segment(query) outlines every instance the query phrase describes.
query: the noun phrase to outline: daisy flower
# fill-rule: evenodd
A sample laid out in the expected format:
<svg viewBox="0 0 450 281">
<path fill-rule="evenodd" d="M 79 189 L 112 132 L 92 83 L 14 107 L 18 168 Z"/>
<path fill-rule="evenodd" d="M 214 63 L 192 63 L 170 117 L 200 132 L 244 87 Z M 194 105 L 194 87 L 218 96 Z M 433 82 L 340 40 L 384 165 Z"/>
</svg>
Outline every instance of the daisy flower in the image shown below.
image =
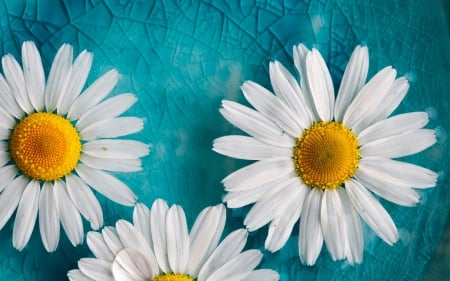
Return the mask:
<svg viewBox="0 0 450 281">
<path fill-rule="evenodd" d="M 396 70 L 389 66 L 378 72 L 366 83 L 369 62 L 367 46 L 357 46 L 349 59 L 336 99 L 331 78 L 324 60 L 316 49 L 309 50 L 301 44 L 293 48 L 294 62 L 300 76 L 299 84 L 290 72 L 277 61 L 270 63 L 270 79 L 275 94 L 251 81 L 244 82 L 242 88 L 245 98 L 255 109 L 230 101 L 223 101 L 220 112 L 230 123 L 251 136 L 232 135 L 219 138 L 214 141 L 213 148 L 217 153 L 236 158 L 257 161 L 232 173 L 222 181 L 227 192 L 224 200 L 229 208 L 237 208 L 254 203 L 243 222 L 250 232 L 270 223 L 264 247 L 271 251 L 277 251 L 285 244 L 296 222 L 300 220 L 298 244 L 300 260 L 309 265 L 315 264 L 324 241 L 333 260 L 346 259 L 350 264 L 362 262 L 363 244 L 362 218 L 376 234 L 388 244 L 394 244 L 399 238 L 397 229 L 392 219 L 377 199 L 376 195 L 401 206 L 412 206 L 418 202 L 420 195 L 412 188 L 426 188 L 435 186 L 437 179 L 436 173 L 422 167 L 394 159 L 422 151 L 435 143 L 435 131 L 423 128 L 429 122 L 426 112 L 413 112 L 390 116 L 406 95 L 409 85 L 405 77 L 396 78 Z"/>
<path fill-rule="evenodd" d="M 162 281 L 236 281 L 243 280 L 252 281 L 279 280 L 279 275 L 275 271 L 264 269 L 255 269 L 262 259 L 262 255 L 259 250 L 251 249 L 242 251 L 246 243 L 248 232 L 244 229 L 238 229 L 228 235 L 219 243 L 224 228 L 226 216 L 225 208 L 223 204 L 204 209 L 197 217 L 189 234 L 184 210 L 179 206 L 174 205 L 169 208 L 165 201 L 158 199 L 153 203 L 151 210 L 141 203 L 136 205 L 133 215 L 133 224 L 121 219 L 116 223 L 116 227 L 105 227 L 101 233 L 92 231 L 87 234 L 87 243 L 96 258 L 81 258 L 78 263 L 79 269 L 69 271 L 68 276 L 71 281 L 79 280 Z"/>
<path fill-rule="evenodd" d="M 137 171 L 141 169 L 140 157 L 148 154 L 150 148 L 146 144 L 131 140 L 122 140 L 114 138 L 137 132 L 143 128 L 143 120 L 136 117 L 118 117 L 138 100 L 133 94 L 127 93 L 104 99 L 116 85 L 120 77 L 116 69 L 107 72 L 81 93 L 88 76 L 93 57 L 91 53 L 84 51 L 73 61 L 73 48 L 66 44 L 59 49 L 53 62 L 46 82 L 40 55 L 34 43 L 24 42 L 22 48 L 22 68 L 12 55 L 6 55 L 1 59 L 4 75 L 0 75 L 0 203 L 0 228 L 1 230 L 17 208 L 13 229 L 13 246 L 19 250 L 23 249 L 28 242 L 39 214 L 39 228 L 43 244 L 46 250 L 50 252 L 55 250 L 59 242 L 61 223 L 72 245 L 76 245 L 82 242 L 84 233 L 81 215 L 87 219 L 93 229 L 97 229 L 103 225 L 102 209 L 90 187 L 121 205 L 134 205 L 136 197 L 126 185 L 105 171 L 124 172 Z"/>
</svg>

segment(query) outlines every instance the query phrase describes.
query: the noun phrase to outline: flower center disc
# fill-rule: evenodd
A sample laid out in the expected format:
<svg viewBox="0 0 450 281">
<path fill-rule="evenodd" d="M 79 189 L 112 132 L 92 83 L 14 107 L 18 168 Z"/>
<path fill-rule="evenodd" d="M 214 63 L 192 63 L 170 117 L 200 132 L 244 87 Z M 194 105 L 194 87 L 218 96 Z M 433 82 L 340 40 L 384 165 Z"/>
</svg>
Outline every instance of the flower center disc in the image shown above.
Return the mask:
<svg viewBox="0 0 450 281">
<path fill-rule="evenodd" d="M 81 143 L 79 135 L 74 126 L 65 118 L 56 114 L 45 112 L 37 112 L 29 115 L 20 121 L 14 128 L 11 134 L 10 141 L 10 152 L 11 156 L 19 170 L 24 174 L 36 180 L 51 181 L 59 179 L 68 174 L 75 168 L 80 157 L 81 147 Z"/>
<path fill-rule="evenodd" d="M 179 274 L 170 273 L 166 274 L 163 274 L 156 277 L 151 280 L 153 281 L 194 281 L 195 279 L 189 276 L 183 274 Z"/>
<path fill-rule="evenodd" d="M 302 136 L 297 139 L 293 155 L 296 171 L 306 185 L 322 189 L 331 188 L 336 188 L 353 176 L 357 169 L 359 160 L 359 150 L 356 136 L 347 128 L 343 124 L 335 122 L 317 122 L 304 132 Z"/>
</svg>

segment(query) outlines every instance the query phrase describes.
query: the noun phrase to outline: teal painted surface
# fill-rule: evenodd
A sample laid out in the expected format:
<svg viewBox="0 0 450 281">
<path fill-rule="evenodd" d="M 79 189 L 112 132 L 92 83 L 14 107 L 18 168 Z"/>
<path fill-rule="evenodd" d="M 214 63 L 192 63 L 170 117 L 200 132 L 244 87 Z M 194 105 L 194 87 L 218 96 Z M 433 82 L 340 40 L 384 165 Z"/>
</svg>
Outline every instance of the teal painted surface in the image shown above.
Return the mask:
<svg viewBox="0 0 450 281">
<path fill-rule="evenodd" d="M 89 77 L 90 82 L 111 68 L 116 68 L 123 76 L 114 93 L 135 92 L 140 100 L 128 114 L 146 117 L 145 130 L 133 137 L 153 145 L 151 154 L 143 159 L 144 171 L 130 175 L 118 174 L 119 178 L 127 182 L 139 197 L 139 201 L 150 205 L 157 196 L 184 206 L 190 223 L 205 206 L 220 203 L 224 192 L 220 182 L 223 177 L 247 163 L 218 155 L 210 149 L 213 138 L 236 132 L 218 113 L 219 103 L 224 98 L 244 102 L 238 86 L 245 80 L 253 80 L 269 88 L 268 61 L 278 59 L 292 71 L 292 45 L 302 42 L 321 51 L 329 65 L 334 81 L 338 85 L 350 53 L 357 44 L 364 43 L 370 48 L 370 76 L 386 65 L 393 65 L 401 75 L 407 74 L 412 81 L 410 91 L 397 112 L 428 110 L 433 119 L 428 126 L 439 130 L 439 143 L 417 156 L 407 157 L 410 161 L 443 173 L 436 189 L 421 191 L 422 201 L 416 208 L 400 207 L 382 200 L 400 230 L 401 241 L 390 248 L 365 227 L 365 248 L 363 265 L 352 267 L 343 262 L 333 262 L 324 248 L 315 267 L 302 266 L 297 257 L 297 227 L 285 248 L 274 254 L 266 253 L 261 266 L 280 271 L 282 280 L 422 280 L 432 266 L 428 263 L 434 256 L 442 235 L 450 205 L 448 140 L 444 137 L 450 125 L 449 109 L 450 47 L 445 13 L 439 1 L 295 1 L 88 1 L 10 1 L 0 4 L 0 54 L 13 53 L 17 58 L 24 40 L 34 40 L 42 53 L 46 74 L 57 49 L 63 43 L 73 44 L 77 52 L 86 49 L 94 53 L 94 65 Z M 78 258 L 90 255 L 86 245 L 73 248 L 63 233 L 58 251 L 47 254 L 40 242 L 39 231 L 34 231 L 30 244 L 20 253 L 12 248 L 12 220 L 0 232 L 0 280 L 64 280 L 67 270 L 75 268 Z M 121 218 L 129 219 L 133 209 L 119 206 L 99 196 L 104 212 L 106 226 Z M 227 231 L 241 227 L 245 209 L 228 211 Z M 251 234 L 248 246 L 262 249 L 266 228 Z M 448 262 L 438 268 L 446 278 L 450 268 Z M 439 248 L 445 260 L 450 261 L 449 252 L 443 245 Z"/>
</svg>

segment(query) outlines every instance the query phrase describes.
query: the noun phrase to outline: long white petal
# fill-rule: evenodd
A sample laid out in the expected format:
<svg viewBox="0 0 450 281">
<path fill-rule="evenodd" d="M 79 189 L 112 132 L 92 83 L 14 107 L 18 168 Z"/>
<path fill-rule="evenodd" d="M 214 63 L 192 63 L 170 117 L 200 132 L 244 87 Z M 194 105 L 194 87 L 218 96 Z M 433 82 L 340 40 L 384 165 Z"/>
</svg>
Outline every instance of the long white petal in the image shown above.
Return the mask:
<svg viewBox="0 0 450 281">
<path fill-rule="evenodd" d="M 312 51 L 307 54 L 306 59 L 306 65 L 307 77 L 309 85 L 311 96 L 314 102 L 314 106 L 319 117 L 323 121 L 329 121 L 333 118 L 334 102 L 335 104 L 334 90 L 332 80 L 329 71 L 323 58 L 317 49 L 312 49 Z"/>
<path fill-rule="evenodd" d="M 436 142 L 435 130 L 425 129 L 417 129 L 401 134 L 380 139 L 367 143 L 360 148 L 361 156 L 363 157 L 374 156 L 390 158 L 394 158 L 406 156 L 414 154 L 426 149 Z"/>
<path fill-rule="evenodd" d="M 113 176 L 103 171 L 95 169 L 90 168 L 83 164 L 79 164 L 76 169 L 76 171 L 81 178 L 90 186 L 111 200 L 122 205 L 129 206 L 133 206 L 136 200 L 136 195 L 122 182 Z"/>
<path fill-rule="evenodd" d="M 343 117 L 346 110 L 356 95 L 361 89 L 363 87 L 366 80 L 369 66 L 369 61 L 368 48 L 365 46 L 357 46 L 354 50 L 350 58 L 341 81 L 341 83 L 336 100 L 334 111 L 334 117 L 337 122 L 342 122 Z"/>
<path fill-rule="evenodd" d="M 89 221 L 92 229 L 96 230 L 100 228 L 103 224 L 103 215 L 102 210 L 98 201 L 94 194 L 84 181 L 74 174 L 70 174 L 65 177 L 66 181 L 67 189 L 68 194 L 71 199 L 73 203 L 81 214 Z"/>
<path fill-rule="evenodd" d="M 251 81 L 245 81 L 241 88 L 245 97 L 254 108 L 278 125 L 283 130 L 295 138 L 299 136 L 304 129 L 301 125 L 299 120 L 289 108 L 268 90 L 258 84 Z"/>
<path fill-rule="evenodd" d="M 113 254 L 115 257 L 124 247 L 116 230 L 114 227 L 106 226 L 108 227 L 103 228 L 102 233 L 103 238 L 106 244 Z"/>
<path fill-rule="evenodd" d="M 133 224 L 143 236 L 146 240 L 148 244 L 151 248 L 153 248 L 153 244 L 151 228 L 151 215 L 150 211 L 147 206 L 141 203 L 137 203 L 134 209 L 133 214 Z"/>
<path fill-rule="evenodd" d="M 73 49 L 71 45 L 65 44 L 59 48 L 56 54 L 50 70 L 45 91 L 45 105 L 47 111 L 52 111 L 56 109 L 58 97 L 64 91 L 67 84 L 67 81 L 70 76 L 71 69 L 72 65 L 73 55 Z"/>
<path fill-rule="evenodd" d="M 382 121 L 377 122 L 363 130 L 358 136 L 358 143 L 362 145 L 375 140 L 383 138 L 397 135 L 408 132 L 408 131 L 423 128 L 428 122 L 428 114 L 425 112 L 411 112 L 397 115 L 390 118 L 381 120 Z"/>
<path fill-rule="evenodd" d="M 172 272 L 179 273 L 185 272 L 188 264 L 189 258 L 190 243 L 189 236 L 185 214 L 182 208 L 174 204 L 169 210 L 167 214 L 166 223 L 166 228 L 167 250 L 169 264 Z"/>
<path fill-rule="evenodd" d="M 158 266 L 149 260 L 148 261 L 148 257 L 138 250 L 134 248 L 126 248 L 119 252 L 116 258 L 112 264 L 112 272 L 115 280 L 126 281 L 152 280 L 158 273 L 151 269 Z"/>
<path fill-rule="evenodd" d="M 345 223 L 342 204 L 338 192 L 334 189 L 328 189 L 323 192 L 323 195 L 321 205 L 320 218 L 321 226 L 324 240 L 327 247 L 333 260 L 342 259 L 345 257 L 346 251 L 346 245 L 347 241 Z"/>
<path fill-rule="evenodd" d="M 111 262 L 113 261 L 115 256 L 109 248 L 104 239 L 101 233 L 93 231 L 89 231 L 87 235 L 86 241 L 89 248 L 96 258 Z"/>
<path fill-rule="evenodd" d="M 29 41 L 23 43 L 22 48 L 22 57 L 23 71 L 25 83 L 26 88 L 30 102 L 36 111 L 42 111 L 44 108 L 45 76 L 41 59 L 41 57 L 34 43 Z"/>
<path fill-rule="evenodd" d="M 203 281 L 207 280 L 209 276 L 218 269 L 222 267 L 226 262 L 230 260 L 236 256 L 241 252 L 244 247 L 246 243 L 248 234 L 247 230 L 243 229 L 238 229 L 228 234 L 213 252 L 204 264 L 199 273 L 197 280 L 199 281 Z"/>
<path fill-rule="evenodd" d="M 29 180 L 23 176 L 19 176 L 9 183 L 0 195 L 0 206 L 2 206 L 0 209 L 0 229 L 2 229 L 6 223 L 10 218 L 17 207 L 24 191 L 29 183 Z"/>
<path fill-rule="evenodd" d="M 92 65 L 93 55 L 85 50 L 78 55 L 72 66 L 70 74 L 67 79 L 67 83 L 64 91 L 60 93 L 57 99 L 57 112 L 62 115 L 67 114 L 71 106 L 75 99 L 79 96 L 81 91 L 85 84 L 90 70 Z"/>
<path fill-rule="evenodd" d="M 190 236 L 190 254 L 187 272 L 191 276 L 197 276 L 201 268 L 212 252 L 217 246 L 221 237 L 225 225 L 226 213 L 223 203 L 216 206 L 205 208 L 198 216 L 191 229 Z"/>
<path fill-rule="evenodd" d="M 357 133 L 368 126 L 373 121 L 380 102 L 384 99 L 395 79 L 396 71 L 392 67 L 388 66 L 377 73 L 360 91 L 348 107 L 343 117 L 343 123 Z"/>
<path fill-rule="evenodd" d="M 294 226 L 299 220 L 301 213 L 303 204 L 306 197 L 310 188 L 297 181 L 296 186 L 296 194 L 291 197 L 288 201 L 282 204 L 287 205 L 282 213 L 278 214 L 272 221 L 269 226 L 268 233 L 265 242 L 265 248 L 270 251 L 273 252 L 277 251 L 283 247 L 287 241 L 291 234 Z"/>
<path fill-rule="evenodd" d="M 28 94 L 26 89 L 24 75 L 22 70 L 20 66 L 17 62 L 12 55 L 5 55 L 2 59 L 2 65 L 5 76 L 11 90 L 16 100 L 16 101 L 24 112 L 29 113 L 33 112 L 33 107 L 28 97 Z"/>
<path fill-rule="evenodd" d="M 152 238 L 154 245 L 154 252 L 158 263 L 160 267 L 163 272 L 170 272 L 167 249 L 166 228 L 166 218 L 169 208 L 167 204 L 164 200 L 160 199 L 156 199 L 152 205 L 151 212 L 151 220 Z"/>
<path fill-rule="evenodd" d="M 21 108 L 17 102 L 15 97 L 10 88 L 4 77 L 0 73 L 0 105 L 4 111 L 16 118 L 19 119 L 23 118 L 24 112 Z"/>
<path fill-rule="evenodd" d="M 293 55 L 294 63 L 296 67 L 300 77 L 300 84 L 304 97 L 305 104 L 308 109 L 314 110 L 314 102 L 312 96 L 310 92 L 310 88 L 307 73 L 306 58 L 309 51 L 304 44 L 300 44 L 293 47 Z M 314 121 L 318 118 L 317 113 L 312 112 L 313 116 L 312 117 Z"/>
<path fill-rule="evenodd" d="M 354 207 L 363 219 L 372 229 L 375 233 L 387 243 L 391 245 L 397 241 L 399 237 L 397 229 L 392 219 L 383 207 L 370 193 L 362 184 L 355 180 L 351 179 L 345 183 L 347 193 Z"/>
<path fill-rule="evenodd" d="M 0 168 L 0 192 L 4 190 L 15 178 L 17 174 L 17 169 L 15 165 L 7 165 L 5 166 Z"/>
<path fill-rule="evenodd" d="M 248 274 L 245 278 L 245 281 L 275 281 L 279 280 L 280 276 L 279 275 L 276 271 L 268 269 L 256 269 L 258 270 L 254 270 Z"/>
<path fill-rule="evenodd" d="M 251 160 L 260 160 L 268 158 L 277 157 L 288 157 L 292 156 L 292 149 L 280 147 L 275 146 L 264 143 L 252 137 L 236 135 L 229 135 L 231 136 L 226 136 L 215 139 L 213 143 L 213 150 L 223 155 L 234 158 L 238 159 Z"/>
<path fill-rule="evenodd" d="M 142 170 L 141 159 L 108 159 L 92 156 L 82 153 L 80 157 L 80 161 L 90 167 L 96 169 L 109 171 L 120 172 L 133 172 Z"/>
<path fill-rule="evenodd" d="M 263 184 L 267 182 L 272 181 L 294 172 L 294 165 L 292 159 L 288 158 L 272 158 L 270 159 L 261 160 L 244 167 L 232 173 L 222 180 L 226 191 L 237 191 L 248 190 Z"/>
<path fill-rule="evenodd" d="M 53 187 L 55 196 L 55 200 L 58 202 L 61 221 L 61 223 L 73 247 L 82 243 L 84 234 L 82 220 L 79 212 L 68 195 L 66 186 L 64 182 L 60 181 L 56 181 Z"/>
<path fill-rule="evenodd" d="M 0 138 L 4 140 L 9 139 L 10 135 L 10 129 L 12 129 L 16 124 L 17 123 L 15 118 L 12 113 L 11 113 L 9 108 L 6 110 L 1 107 L 5 104 L 1 103 L 2 98 L 0 98 L 0 131 L 1 129 Z M 0 90 L 0 96 L 4 95 L 3 94 L 1 88 Z M 0 82 L 1 80 L 1 73 L 0 75 Z M 23 111 L 22 113 L 19 114 L 23 114 Z"/>
<path fill-rule="evenodd" d="M 293 147 L 296 140 L 287 134 L 272 121 L 257 111 L 235 102 L 224 100 L 222 103 L 222 107 L 219 111 L 228 122 L 250 135 L 263 142 L 271 145 L 289 148 Z"/>
<path fill-rule="evenodd" d="M 93 156 L 108 159 L 134 159 L 142 157 L 148 155 L 149 151 L 149 145 L 138 141 L 123 139 L 100 139 L 98 140 L 94 140 L 83 144 L 83 153 Z"/>
<path fill-rule="evenodd" d="M 103 75 L 99 78 L 92 84 L 79 96 L 75 99 L 68 112 L 67 117 L 71 120 L 78 120 L 82 114 L 90 109 L 98 103 L 103 99 L 110 93 L 117 83 L 120 78 L 120 75 L 114 68 Z"/>
<path fill-rule="evenodd" d="M 91 124 L 95 123 L 102 120 L 111 118 L 116 117 L 120 115 L 130 108 L 132 105 L 136 103 L 137 99 L 136 95 L 129 93 L 121 94 L 108 99 L 98 104 L 90 109 L 81 115 L 76 124 L 76 127 L 80 130 L 82 130 Z"/>
<path fill-rule="evenodd" d="M 56 200 L 54 191 L 54 187 L 51 183 L 45 182 L 43 186 L 40 194 L 39 203 L 39 227 L 42 240 L 45 249 L 49 252 L 55 251 L 58 245 L 60 236 L 60 216 L 58 204 Z"/>
<path fill-rule="evenodd" d="M 79 267 L 81 272 L 87 276 L 95 280 L 104 281 L 113 281 L 114 279 L 111 270 L 111 264 L 105 261 L 99 259 L 91 258 L 82 258 L 78 261 L 78 265 Z"/>
<path fill-rule="evenodd" d="M 70 270 L 67 275 L 68 279 L 71 281 L 97 281 L 87 276 L 78 269 L 73 269 L 75 270 Z"/>
<path fill-rule="evenodd" d="M 92 124 L 80 131 L 80 135 L 83 140 L 88 141 L 93 140 L 99 138 L 113 138 L 127 135 L 141 131 L 143 128 L 143 119 L 136 117 L 117 117 L 115 118 L 108 118 Z"/>
<path fill-rule="evenodd" d="M 228 261 L 223 265 L 211 274 L 207 280 L 208 281 L 234 280 L 229 277 L 237 275 L 238 276 L 242 273 L 248 273 L 252 271 L 260 262 L 262 258 L 262 253 L 258 250 L 251 249 L 253 250 L 248 250 L 241 253 Z M 240 280 L 239 278 L 235 280 Z"/>
<path fill-rule="evenodd" d="M 314 265 L 320 253 L 323 243 L 323 236 L 320 223 L 320 213 L 322 197 L 322 191 L 317 190 L 317 188 L 313 188 L 308 194 L 303 205 L 299 231 L 299 255 L 301 262 L 310 265 Z"/>
<path fill-rule="evenodd" d="M 28 242 L 30 238 L 35 225 L 38 212 L 38 206 L 39 198 L 40 186 L 38 181 L 30 181 L 23 193 L 20 199 L 18 208 L 17 209 L 16 218 L 14 222 L 13 235 L 13 245 L 17 250 L 21 251 L 25 247 Z"/>
<path fill-rule="evenodd" d="M 390 88 L 388 93 L 375 113 L 375 117 L 374 121 L 379 121 L 384 119 L 388 117 L 399 105 L 406 95 L 409 89 L 409 84 L 408 80 L 404 77 L 400 77 L 395 80 Z"/>
<path fill-rule="evenodd" d="M 299 124 L 304 128 L 308 128 L 312 124 L 314 120 L 314 116 L 309 107 L 305 99 L 304 93 L 300 88 L 297 82 L 293 76 L 282 64 L 277 61 L 270 63 L 269 68 L 271 84 L 278 98 L 286 104 L 291 109 L 295 116 L 298 120 Z"/>
</svg>

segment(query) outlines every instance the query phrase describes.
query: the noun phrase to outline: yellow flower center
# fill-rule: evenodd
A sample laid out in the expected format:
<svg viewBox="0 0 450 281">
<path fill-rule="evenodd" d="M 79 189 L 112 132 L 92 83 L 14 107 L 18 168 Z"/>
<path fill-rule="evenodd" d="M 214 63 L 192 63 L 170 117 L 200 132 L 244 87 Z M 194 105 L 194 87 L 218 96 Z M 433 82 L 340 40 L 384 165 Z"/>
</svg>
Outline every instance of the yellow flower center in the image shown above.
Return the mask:
<svg viewBox="0 0 450 281">
<path fill-rule="evenodd" d="M 29 115 L 22 119 L 14 128 L 10 137 L 10 153 L 13 160 L 18 168 L 23 174 L 36 180 L 49 181 L 57 180 L 74 170 L 80 157 L 81 147 L 81 143 L 79 134 L 69 120 L 59 115 L 47 112 L 37 112 Z"/>
<path fill-rule="evenodd" d="M 327 189 L 336 188 L 340 186 L 347 180 L 353 176 L 357 169 L 360 156 L 357 139 L 355 135 L 346 127 L 342 123 L 332 122 L 316 122 L 297 139 L 294 149 L 293 157 L 296 171 L 298 175 L 307 186 L 323 189 Z"/>
<path fill-rule="evenodd" d="M 195 279 L 189 276 L 183 274 L 179 274 L 169 273 L 167 274 L 162 274 L 152 279 L 152 281 L 194 281 Z"/>
</svg>

